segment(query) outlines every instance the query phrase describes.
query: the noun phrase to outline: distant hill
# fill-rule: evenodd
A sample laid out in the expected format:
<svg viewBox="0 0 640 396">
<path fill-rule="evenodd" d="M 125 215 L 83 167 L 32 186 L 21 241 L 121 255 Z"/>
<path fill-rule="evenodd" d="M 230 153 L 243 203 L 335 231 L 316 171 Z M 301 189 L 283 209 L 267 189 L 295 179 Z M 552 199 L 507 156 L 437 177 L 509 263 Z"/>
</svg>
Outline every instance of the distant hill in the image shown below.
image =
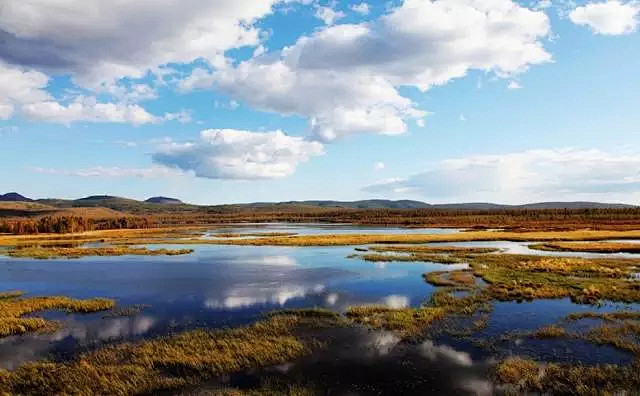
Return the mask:
<svg viewBox="0 0 640 396">
<path fill-rule="evenodd" d="M 315 208 L 320 209 L 425 209 L 460 210 L 559 209 L 613 209 L 638 208 L 635 205 L 578 201 L 574 202 L 544 202 L 519 205 L 510 205 L 480 202 L 441 204 L 431 204 L 420 201 L 410 200 L 394 200 L 376 199 L 353 201 L 318 200 L 298 201 L 270 202 L 259 202 L 240 204 L 216 205 L 196 205 L 186 204 L 177 199 L 163 196 L 151 197 L 144 201 L 108 195 L 94 195 L 74 200 L 58 199 L 39 199 L 34 201 L 17 193 L 0 194 L 0 201 L 12 201 L 33 202 L 61 209 L 82 207 L 87 208 L 101 207 L 123 212 L 143 214 L 147 213 L 176 212 L 195 212 L 200 211 L 211 212 L 231 210 L 302 210 Z"/>
<path fill-rule="evenodd" d="M 25 202 L 32 202 L 33 200 L 15 192 L 10 192 L 3 195 L 0 195 L 0 201 Z"/>
<path fill-rule="evenodd" d="M 547 202 L 518 205 L 510 205 L 478 202 L 472 203 L 432 204 L 419 201 L 409 200 L 392 200 L 375 199 L 371 200 L 349 201 L 316 200 L 306 201 L 292 201 L 272 203 L 266 203 L 262 202 L 240 205 L 239 206 L 259 207 L 298 206 L 308 206 L 326 208 L 376 209 L 436 209 L 459 210 L 494 210 L 517 209 L 583 209 L 604 208 L 617 209 L 638 207 L 633 205 L 590 202 Z"/>
<path fill-rule="evenodd" d="M 153 197 L 149 198 L 143 202 L 149 203 L 160 204 L 183 204 L 183 202 L 182 201 L 178 199 L 160 196 L 156 196 L 158 197 Z"/>
</svg>

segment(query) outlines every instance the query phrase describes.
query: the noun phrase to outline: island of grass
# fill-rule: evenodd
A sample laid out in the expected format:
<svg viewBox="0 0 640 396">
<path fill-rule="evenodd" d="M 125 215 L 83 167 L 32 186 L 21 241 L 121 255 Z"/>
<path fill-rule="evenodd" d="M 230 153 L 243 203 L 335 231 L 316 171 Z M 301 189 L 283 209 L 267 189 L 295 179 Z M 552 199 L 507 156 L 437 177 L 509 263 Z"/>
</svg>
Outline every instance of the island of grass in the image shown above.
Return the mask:
<svg viewBox="0 0 640 396">
<path fill-rule="evenodd" d="M 15 248 L 7 251 L 8 256 L 13 257 L 43 259 L 63 258 L 67 258 L 71 259 L 89 256 L 120 256 L 124 255 L 167 256 L 183 255 L 193 253 L 194 249 L 149 249 L 145 247 L 114 246 L 112 247 L 97 247 L 93 248 L 83 247 L 53 247 L 43 246 L 41 247 L 25 247 Z"/>
<path fill-rule="evenodd" d="M 545 251 L 582 252 L 597 253 L 640 253 L 640 243 L 608 242 L 545 242 L 547 243 L 533 244 L 529 246 L 531 249 L 535 249 Z"/>
<path fill-rule="evenodd" d="M 61 296 L 50 296 L 23 298 L 23 292 L 19 291 L 11 291 L 0 294 L 0 337 L 3 337 L 37 331 L 44 332 L 56 330 L 58 326 L 56 322 L 37 317 L 24 317 L 25 315 L 40 311 L 53 310 L 71 312 L 86 313 L 104 311 L 111 309 L 115 306 L 115 302 L 109 299 L 99 298 L 84 300 L 79 300 Z"/>
</svg>

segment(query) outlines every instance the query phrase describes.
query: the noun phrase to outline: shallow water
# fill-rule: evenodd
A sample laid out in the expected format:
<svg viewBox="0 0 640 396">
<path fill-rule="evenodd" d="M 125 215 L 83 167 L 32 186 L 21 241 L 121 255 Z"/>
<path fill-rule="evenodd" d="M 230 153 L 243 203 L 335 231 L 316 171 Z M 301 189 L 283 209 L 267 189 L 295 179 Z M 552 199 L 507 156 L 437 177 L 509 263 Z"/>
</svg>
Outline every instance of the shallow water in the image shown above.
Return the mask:
<svg viewBox="0 0 640 396">
<path fill-rule="evenodd" d="M 0 290 L 24 290 L 30 295 L 65 295 L 78 298 L 101 297 L 115 298 L 119 305 L 150 304 L 139 315 L 131 317 L 104 317 L 104 313 L 76 314 L 46 313 L 45 316 L 59 319 L 64 326 L 56 334 L 29 335 L 0 339 L 0 366 L 12 368 L 26 361 L 44 358 L 67 358 L 79 351 L 107 342 L 145 338 L 198 327 L 217 327 L 243 324 L 256 320 L 265 312 L 282 308 L 323 307 L 340 311 L 351 305 L 370 303 L 386 304 L 393 307 L 416 306 L 427 300 L 435 288 L 423 281 L 422 274 L 429 271 L 456 269 L 465 266 L 409 262 L 372 263 L 346 257 L 354 252 L 353 247 L 285 247 L 189 245 L 196 252 L 182 256 L 143 256 L 91 257 L 74 260 L 38 260 L 0 257 Z M 414 345 L 401 344 L 388 333 L 353 330 L 348 336 L 360 339 L 347 344 L 374 350 L 395 340 L 383 355 L 378 353 L 364 360 L 325 355 L 301 362 L 290 369 L 293 376 L 304 376 L 315 370 L 325 370 L 328 376 L 339 374 L 327 362 L 346 369 L 401 370 L 401 359 L 411 359 L 415 367 L 434 371 L 426 377 L 436 377 L 443 367 L 456 366 L 449 379 L 429 384 L 432 389 L 453 391 L 466 383 L 486 388 L 486 379 L 481 375 L 492 357 L 516 354 L 542 358 L 546 360 L 623 363 L 632 359 L 629 355 L 609 347 L 598 347 L 573 341 L 514 341 L 499 343 L 499 352 L 483 350 L 466 341 L 444 337 Z M 570 312 L 601 310 L 640 309 L 640 305 L 607 304 L 598 308 L 573 304 L 567 299 L 524 303 L 496 303 L 488 325 L 479 335 L 493 340 L 508 330 L 533 330 L 560 320 Z M 514 253 L 550 254 L 528 249 L 526 243 L 504 242 L 470 242 L 454 244 L 458 246 L 498 247 Z M 336 233 L 336 227 L 287 226 L 257 227 L 255 232 Z M 386 228 L 366 228 L 338 226 L 339 231 L 360 233 L 389 232 Z M 402 373 L 398 378 L 413 378 L 415 371 Z M 394 229 L 397 232 L 415 233 L 419 230 Z M 149 247 L 180 248 L 180 244 Z M 223 232 L 237 232 L 235 228 Z"/>
</svg>

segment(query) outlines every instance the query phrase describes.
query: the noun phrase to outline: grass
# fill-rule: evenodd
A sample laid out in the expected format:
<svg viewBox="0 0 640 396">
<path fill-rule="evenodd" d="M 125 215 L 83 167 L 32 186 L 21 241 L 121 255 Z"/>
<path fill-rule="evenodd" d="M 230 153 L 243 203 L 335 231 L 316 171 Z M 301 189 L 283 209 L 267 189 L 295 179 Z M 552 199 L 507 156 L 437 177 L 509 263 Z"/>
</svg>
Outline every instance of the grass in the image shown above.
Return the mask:
<svg viewBox="0 0 640 396">
<path fill-rule="evenodd" d="M 612 242 L 588 242 L 582 243 L 570 242 L 546 242 L 548 243 L 534 244 L 528 246 L 532 249 L 547 251 L 581 252 L 602 253 L 640 253 L 640 244 Z"/>
<path fill-rule="evenodd" d="M 462 287 L 475 285 L 475 279 L 472 271 L 468 270 L 454 270 L 452 271 L 434 271 L 423 274 L 424 280 L 435 286 L 448 287 Z"/>
<path fill-rule="evenodd" d="M 606 394 L 627 394 L 630 390 L 633 395 L 640 389 L 640 365 L 638 361 L 629 366 L 605 365 L 588 366 L 550 363 L 541 363 L 531 360 L 518 357 L 513 357 L 504 360 L 498 365 L 495 376 L 498 383 L 502 384 L 506 389 L 506 394 L 522 394 L 530 392 L 553 394 L 597 395 Z"/>
<path fill-rule="evenodd" d="M 100 298 L 85 300 L 78 300 L 67 297 L 59 296 L 33 297 L 29 298 L 20 298 L 22 292 L 11 292 L 12 296 L 0 298 L 0 337 L 3 337 L 37 331 L 48 331 L 55 330 L 57 326 L 56 322 L 34 317 L 22 317 L 25 315 L 40 311 L 53 310 L 84 313 L 94 312 L 107 310 L 113 308 L 115 304 L 114 300 Z"/>
<path fill-rule="evenodd" d="M 70 248 L 52 247 L 33 247 L 13 249 L 8 251 L 6 255 L 13 257 L 43 259 L 60 258 L 78 258 L 86 256 L 110 256 L 133 255 L 149 255 L 153 256 L 164 255 L 181 255 L 193 253 L 193 249 L 157 249 L 153 250 L 142 247 L 137 247 L 118 246 L 114 247 L 85 248 L 75 247 Z"/>
<path fill-rule="evenodd" d="M 349 307 L 346 313 L 347 318 L 355 323 L 365 325 L 373 328 L 389 330 L 398 332 L 404 335 L 415 335 L 422 331 L 433 322 L 446 316 L 447 312 L 444 308 L 438 307 L 400 308 L 395 309 L 382 305 L 366 305 L 360 306 Z"/>
<path fill-rule="evenodd" d="M 478 256 L 469 261 L 475 275 L 481 277 L 489 284 L 485 290 L 495 299 L 505 301 L 571 297 L 574 302 L 594 304 L 603 299 L 615 301 L 630 302 L 640 302 L 640 281 L 629 280 L 629 276 L 639 261 L 630 259 L 586 259 L 502 254 Z"/>
<path fill-rule="evenodd" d="M 635 239 L 640 238 L 640 231 L 609 231 L 575 230 L 577 231 L 529 232 L 482 231 L 474 231 L 450 234 L 343 234 L 305 235 L 281 237 L 264 237 L 240 239 L 218 239 L 209 241 L 208 243 L 244 245 L 304 246 L 337 246 L 375 244 L 414 244 L 434 242 L 498 241 L 516 241 L 520 242 L 533 241 L 582 241 L 612 239 Z"/>
<path fill-rule="evenodd" d="M 290 313 L 277 315 L 245 327 L 222 330 L 197 330 L 161 338 L 106 347 L 80 355 L 77 360 L 69 363 L 42 362 L 26 364 L 14 371 L 0 371 L 0 392 L 11 394 L 134 394 L 176 390 L 183 387 L 205 383 L 210 380 L 227 374 L 285 363 L 310 353 L 317 343 L 310 339 L 304 339 L 295 335 L 296 331 L 318 319 Z"/>
<path fill-rule="evenodd" d="M 496 248 L 470 247 L 446 246 L 401 245 L 385 245 L 383 246 L 373 246 L 368 249 L 377 252 L 389 252 L 412 253 L 443 254 L 454 254 L 458 255 L 465 254 L 480 254 L 493 253 L 500 250 Z"/>
<path fill-rule="evenodd" d="M 229 233 L 221 232 L 213 235 L 212 236 L 220 238 L 228 238 L 251 237 L 273 237 L 292 236 L 298 233 L 286 232 L 262 232 L 240 233 Z"/>
<path fill-rule="evenodd" d="M 369 253 L 368 254 L 354 255 L 349 257 L 359 257 L 366 261 L 375 262 L 432 262 L 444 264 L 453 264 L 462 262 L 460 258 L 448 255 L 428 254 L 419 253 L 405 254 L 393 254 Z"/>
</svg>

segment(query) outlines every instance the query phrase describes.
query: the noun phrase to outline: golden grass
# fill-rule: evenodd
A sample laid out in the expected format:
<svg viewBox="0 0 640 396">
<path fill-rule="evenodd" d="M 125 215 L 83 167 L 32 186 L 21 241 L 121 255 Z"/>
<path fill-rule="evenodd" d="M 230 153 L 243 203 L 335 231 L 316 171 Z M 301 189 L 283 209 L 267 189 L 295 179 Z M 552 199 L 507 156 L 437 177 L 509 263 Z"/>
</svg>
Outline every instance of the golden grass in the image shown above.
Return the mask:
<svg viewBox="0 0 640 396">
<path fill-rule="evenodd" d="M 240 233 L 226 233 L 222 232 L 211 235 L 214 237 L 223 238 L 253 237 L 273 237 L 292 236 L 298 234 L 291 232 L 262 232 Z"/>
<path fill-rule="evenodd" d="M 502 254 L 478 256 L 471 258 L 469 262 L 476 275 L 481 277 L 489 284 L 486 290 L 493 298 L 504 301 L 570 297 L 576 302 L 585 303 L 595 303 L 602 299 L 615 301 L 632 302 L 640 301 L 640 281 L 629 280 L 630 272 L 640 261 L 633 259 L 583 259 Z"/>
<path fill-rule="evenodd" d="M 151 256 L 166 255 L 170 256 L 177 255 L 181 255 L 193 253 L 193 249 L 158 249 L 152 250 L 142 247 L 134 248 L 123 246 L 115 247 L 84 248 L 76 247 L 71 248 L 51 247 L 33 247 L 13 249 L 8 251 L 6 255 L 13 257 L 43 259 L 60 258 L 78 258 L 88 256 L 110 256 L 133 255 L 146 255 Z"/>
<path fill-rule="evenodd" d="M 54 310 L 85 313 L 101 311 L 107 310 L 113 308 L 115 304 L 114 300 L 100 298 L 85 300 L 78 300 L 60 296 L 55 296 L 24 298 L 19 298 L 18 292 L 10 292 L 15 294 L 11 297 L 0 299 L 0 337 L 5 337 L 11 335 L 22 334 L 35 331 L 49 331 L 56 328 L 56 323 L 41 318 L 23 317 L 24 315 L 39 311 Z"/>
<path fill-rule="evenodd" d="M 548 363 L 539 363 L 535 361 L 518 357 L 512 357 L 501 362 L 496 369 L 496 381 L 505 386 L 507 394 L 524 394 L 530 392 L 553 394 L 572 394 L 581 395 L 624 394 L 635 394 L 640 388 L 640 365 L 638 361 L 629 366 L 605 365 L 590 366 Z"/>
<path fill-rule="evenodd" d="M 274 316 L 246 327 L 224 330 L 196 330 L 172 336 L 134 343 L 127 343 L 103 348 L 96 351 L 83 354 L 75 361 L 70 363 L 50 363 L 44 362 L 27 364 L 14 371 L 0 372 L 0 392 L 15 394 L 135 394 L 174 390 L 186 386 L 200 384 L 226 374 L 285 363 L 309 353 L 316 344 L 313 340 L 305 340 L 294 335 L 295 331 L 310 320 L 293 314 Z"/>
<path fill-rule="evenodd" d="M 458 287 L 473 286 L 475 283 L 475 279 L 473 275 L 473 271 L 467 270 L 455 270 L 453 271 L 433 271 L 423 274 L 424 280 L 435 286 L 452 287 Z"/>
<path fill-rule="evenodd" d="M 264 237 L 241 239 L 219 239 L 208 241 L 208 243 L 242 245 L 310 246 L 337 246 L 375 244 L 412 244 L 434 242 L 498 241 L 516 241 L 520 242 L 533 241 L 582 241 L 612 239 L 635 239 L 640 238 L 640 230 L 628 231 L 607 231 L 577 230 L 579 231 L 527 232 L 477 231 L 449 234 L 343 234 L 307 235 L 283 237 Z"/>
<path fill-rule="evenodd" d="M 434 246 L 412 245 L 385 245 L 381 246 L 373 246 L 368 249 L 377 252 L 389 252 L 412 253 L 451 254 L 483 254 L 496 252 L 500 250 L 496 248 L 470 247 L 446 246 Z"/>
<path fill-rule="evenodd" d="M 436 307 L 402 308 L 392 308 L 382 305 L 350 306 L 346 312 L 346 317 L 355 323 L 364 325 L 378 329 L 384 329 L 398 332 L 404 335 L 412 335 L 417 334 L 422 331 L 434 321 L 445 317 L 447 312 L 444 308 Z"/>
<path fill-rule="evenodd" d="M 634 243 L 606 242 L 587 242 L 583 243 L 569 242 L 546 242 L 548 243 L 537 244 L 533 244 L 528 247 L 539 250 L 548 251 L 580 252 L 603 253 L 640 253 L 640 244 Z"/>
<path fill-rule="evenodd" d="M 460 258 L 449 255 L 427 254 L 423 253 L 401 254 L 392 254 L 368 253 L 367 254 L 355 255 L 349 257 L 359 257 L 366 261 L 375 262 L 431 262 L 445 264 L 453 264 L 462 262 Z"/>
<path fill-rule="evenodd" d="M 563 337 L 567 334 L 566 329 L 557 325 L 550 325 L 539 329 L 532 333 L 532 337 L 540 339 L 547 338 L 556 338 Z"/>
</svg>

